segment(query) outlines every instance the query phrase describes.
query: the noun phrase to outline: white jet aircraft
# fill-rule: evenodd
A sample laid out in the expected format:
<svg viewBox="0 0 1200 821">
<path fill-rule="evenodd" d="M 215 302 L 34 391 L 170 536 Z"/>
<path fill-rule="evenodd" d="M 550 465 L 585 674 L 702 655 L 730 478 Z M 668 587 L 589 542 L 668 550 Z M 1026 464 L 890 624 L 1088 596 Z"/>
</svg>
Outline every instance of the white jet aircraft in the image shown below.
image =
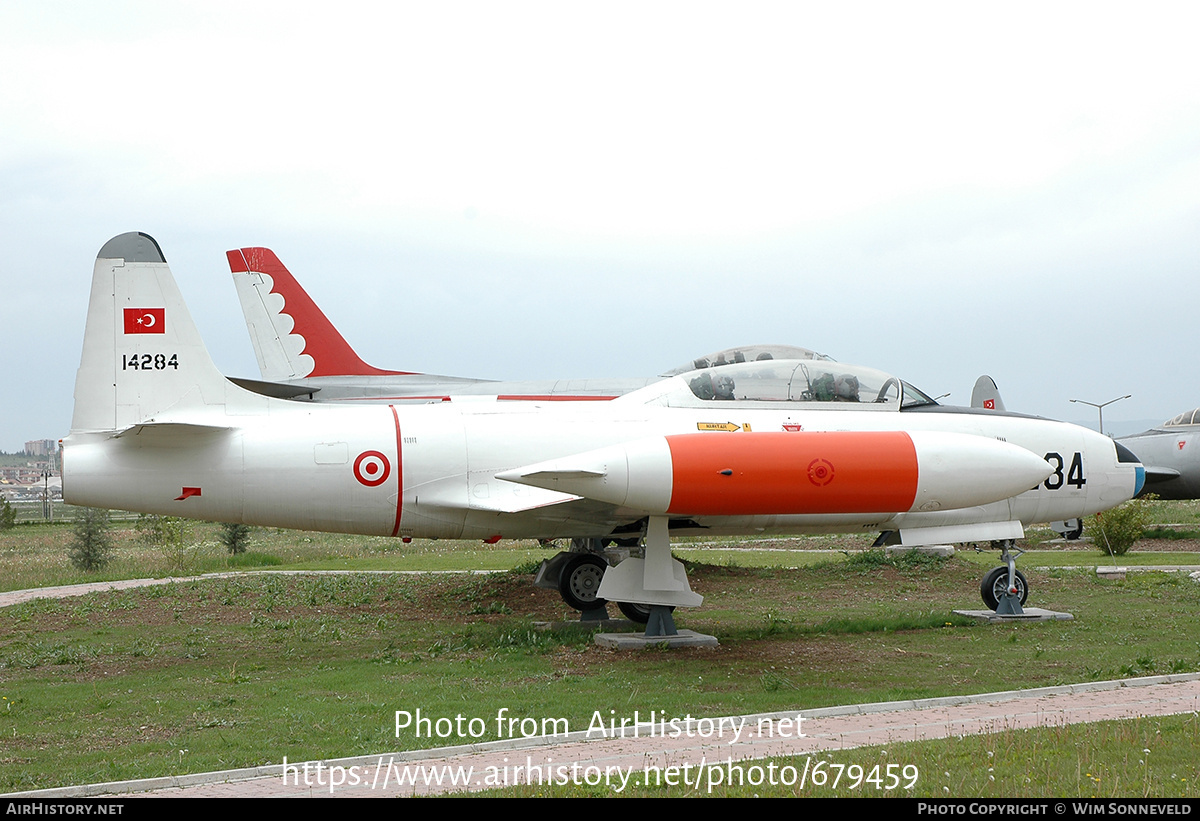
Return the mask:
<svg viewBox="0 0 1200 821">
<path fill-rule="evenodd" d="M 597 553 L 574 553 L 560 564 L 559 590 L 576 603 L 619 602 L 626 613 L 649 619 L 651 636 L 672 633 L 671 607 L 701 604 L 669 547 L 671 534 L 750 534 L 888 531 L 905 544 L 995 540 L 1008 562 L 985 576 L 982 593 L 991 607 L 1023 602 L 1028 589 L 1008 550 L 1027 523 L 1086 515 L 1128 500 L 1141 488 L 1142 468 L 1125 448 L 1085 428 L 1037 418 L 939 407 L 888 375 L 852 365 L 809 360 L 751 362 L 677 375 L 608 402 L 443 403 L 419 405 L 350 405 L 295 402 L 245 391 L 222 376 L 210 359 L 157 243 L 146 234 L 128 233 L 106 242 L 96 261 L 70 435 L 64 440 L 63 491 L 67 503 L 226 522 L 410 538 L 642 538 L 643 552 L 611 566 Z"/>
<path fill-rule="evenodd" d="M 381 369 L 365 363 L 272 250 L 255 246 L 228 251 L 227 257 L 263 381 L 234 379 L 239 385 L 267 395 L 319 401 L 421 403 L 471 398 L 501 401 L 543 401 L 608 400 L 653 383 L 664 377 L 692 370 L 762 359 L 831 359 L 810 349 L 780 345 L 750 345 L 718 351 L 652 378 L 609 378 L 497 381 Z"/>
</svg>

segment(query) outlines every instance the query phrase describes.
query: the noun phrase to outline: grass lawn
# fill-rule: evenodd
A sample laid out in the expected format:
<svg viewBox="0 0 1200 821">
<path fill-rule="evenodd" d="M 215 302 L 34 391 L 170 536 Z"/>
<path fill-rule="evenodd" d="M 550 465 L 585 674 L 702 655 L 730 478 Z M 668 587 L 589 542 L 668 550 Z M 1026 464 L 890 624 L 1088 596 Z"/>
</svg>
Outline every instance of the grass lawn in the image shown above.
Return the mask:
<svg viewBox="0 0 1200 821">
<path fill-rule="evenodd" d="M 717 716 L 981 692 L 1200 669 L 1200 586 L 1178 573 L 1140 573 L 1118 582 L 1096 578 L 1097 553 L 1042 547 L 1020 560 L 1038 606 L 1073 612 L 1075 622 L 985 626 L 950 615 L 954 608 L 978 608 L 982 563 L 995 563 L 995 554 L 888 560 L 879 552 L 853 552 L 839 539 L 680 545 L 694 589 L 706 597 L 703 608 L 676 613 L 679 626 L 719 636 L 717 650 L 625 653 L 597 649 L 580 630 L 538 631 L 532 623 L 571 615 L 556 593 L 531 587 L 532 560 L 553 555 L 555 548 L 389 540 L 257 530 L 250 554 L 234 566 L 266 568 L 421 569 L 519 569 L 483 576 L 332 575 L 302 576 L 262 573 L 21 604 L 7 608 L 0 643 L 0 792 L 329 757 L 373 753 L 445 743 L 394 732 L 394 712 L 419 708 L 428 716 L 493 716 L 501 706 L 520 716 L 564 718 L 581 730 L 595 709 Z M 931 791 L 978 795 L 1173 795 L 1196 784 L 1196 721 L 1181 717 L 1023 736 L 934 744 L 913 753 Z M 24 525 L 0 535 L 7 590 L 93 579 L 64 562 L 69 527 Z M 123 531 L 107 576 L 124 578 L 230 568 L 209 525 L 196 525 L 187 549 L 169 556 Z M 880 757 L 878 750 L 838 760 L 865 765 Z M 989 771 L 981 765 L 991 751 L 1008 769 Z M 1149 766 L 1130 756 L 1143 748 L 1155 751 Z"/>
</svg>

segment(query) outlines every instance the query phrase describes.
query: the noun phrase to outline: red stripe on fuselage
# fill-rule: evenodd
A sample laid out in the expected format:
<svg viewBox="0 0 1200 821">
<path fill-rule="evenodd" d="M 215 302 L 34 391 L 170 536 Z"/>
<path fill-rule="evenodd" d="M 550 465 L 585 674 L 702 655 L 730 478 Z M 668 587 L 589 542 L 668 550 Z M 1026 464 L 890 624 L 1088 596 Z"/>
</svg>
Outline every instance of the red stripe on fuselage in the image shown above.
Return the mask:
<svg viewBox="0 0 1200 821">
<path fill-rule="evenodd" d="M 403 499 L 403 476 L 402 453 L 402 442 L 400 424 L 395 406 L 389 406 L 394 419 L 396 435 L 396 462 L 397 498 L 395 520 L 391 536 L 395 537 L 399 531 L 401 522 Z"/>
<path fill-rule="evenodd" d="M 746 515 L 902 512 L 910 510 L 917 493 L 918 465 L 914 444 L 905 432 L 823 432 L 703 433 L 666 436 L 672 458 L 673 482 L 669 513 L 683 515 Z"/>
<path fill-rule="evenodd" d="M 616 396 L 591 395 L 573 395 L 561 394 L 557 395 L 552 394 L 548 395 L 497 395 L 497 401 L 610 401 L 616 398 Z"/>
</svg>

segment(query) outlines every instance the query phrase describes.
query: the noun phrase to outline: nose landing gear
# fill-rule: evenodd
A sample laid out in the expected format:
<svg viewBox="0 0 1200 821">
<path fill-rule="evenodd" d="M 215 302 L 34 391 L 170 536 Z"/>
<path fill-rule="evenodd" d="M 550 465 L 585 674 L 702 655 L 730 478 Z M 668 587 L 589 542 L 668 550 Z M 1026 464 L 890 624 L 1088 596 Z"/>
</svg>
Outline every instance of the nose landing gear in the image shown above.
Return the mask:
<svg viewBox="0 0 1200 821">
<path fill-rule="evenodd" d="M 981 597 L 986 606 L 1000 615 L 1024 615 L 1023 606 L 1026 602 L 1028 594 L 1028 584 L 1024 576 L 1015 566 L 1016 557 L 1024 552 L 1015 547 L 1015 540 L 1005 540 L 998 543 L 1001 550 L 1001 560 L 1005 565 L 994 568 L 985 575 L 981 583 Z"/>
</svg>

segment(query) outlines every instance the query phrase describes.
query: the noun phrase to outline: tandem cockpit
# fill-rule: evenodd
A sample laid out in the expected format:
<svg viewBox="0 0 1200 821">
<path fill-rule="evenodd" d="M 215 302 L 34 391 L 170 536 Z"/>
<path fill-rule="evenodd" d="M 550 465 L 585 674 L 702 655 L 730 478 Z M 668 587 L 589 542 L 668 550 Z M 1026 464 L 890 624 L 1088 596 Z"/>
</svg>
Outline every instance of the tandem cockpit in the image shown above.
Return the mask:
<svg viewBox="0 0 1200 821">
<path fill-rule="evenodd" d="M 698 407 L 713 403 L 728 402 L 779 405 L 803 403 L 812 408 L 854 405 L 861 409 L 898 410 L 938 405 L 928 395 L 904 381 L 883 372 L 867 367 L 837 362 L 827 358 L 795 359 L 768 358 L 693 370 L 635 392 L 645 400 L 656 401 L 649 394 L 658 393 L 657 402 L 672 407 Z"/>
</svg>

